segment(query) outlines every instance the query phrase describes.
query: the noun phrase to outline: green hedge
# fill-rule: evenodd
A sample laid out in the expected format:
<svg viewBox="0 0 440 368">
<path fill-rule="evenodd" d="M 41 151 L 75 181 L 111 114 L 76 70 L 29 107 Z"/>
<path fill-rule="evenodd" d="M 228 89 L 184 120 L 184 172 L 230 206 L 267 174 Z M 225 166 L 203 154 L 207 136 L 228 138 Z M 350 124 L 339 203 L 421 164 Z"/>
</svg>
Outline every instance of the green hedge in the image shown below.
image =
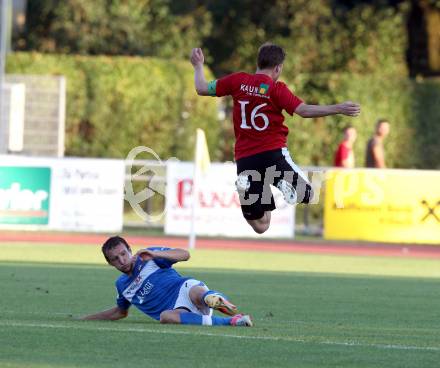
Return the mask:
<svg viewBox="0 0 440 368">
<path fill-rule="evenodd" d="M 105 157 L 125 157 L 133 147 L 142 145 L 152 148 L 164 159 L 174 155 L 180 159 L 189 159 L 193 157 L 195 130 L 197 126 L 205 129 L 212 157 L 216 160 L 219 149 L 217 137 L 220 125 L 217 120 L 217 100 L 209 98 L 199 98 L 194 91 L 192 67 L 188 62 L 150 58 L 128 57 L 93 57 L 29 53 L 16 53 L 8 55 L 6 72 L 18 74 L 37 74 L 66 75 L 67 81 L 66 154 L 76 156 Z"/>
<path fill-rule="evenodd" d="M 217 119 L 218 99 L 198 97 L 194 91 L 192 67 L 189 62 L 151 58 L 125 57 L 92 57 L 61 55 L 47 55 L 32 53 L 16 53 L 8 56 L 7 73 L 40 74 L 63 74 L 67 79 L 66 155 L 104 157 L 125 157 L 133 147 L 141 145 L 151 147 L 163 158 L 174 156 L 185 161 L 193 156 L 195 128 L 200 127 L 206 131 L 212 160 L 226 160 L 232 158 L 232 142 L 230 117 L 220 124 Z M 362 105 L 362 114 L 356 118 L 337 116 L 315 119 L 287 118 L 287 124 L 290 128 L 289 147 L 294 158 L 300 165 L 331 165 L 336 148 L 342 136 L 342 129 L 348 123 L 352 123 L 358 129 L 358 139 L 355 145 L 356 166 L 363 166 L 366 142 L 373 133 L 376 120 L 383 117 L 391 121 L 391 133 L 385 142 L 388 167 L 440 169 L 440 102 L 440 83 L 436 81 L 413 81 L 395 74 L 378 74 L 322 73 L 318 74 L 298 74 L 288 85 L 308 103 L 330 104 L 347 100 L 359 101 Z"/>
</svg>

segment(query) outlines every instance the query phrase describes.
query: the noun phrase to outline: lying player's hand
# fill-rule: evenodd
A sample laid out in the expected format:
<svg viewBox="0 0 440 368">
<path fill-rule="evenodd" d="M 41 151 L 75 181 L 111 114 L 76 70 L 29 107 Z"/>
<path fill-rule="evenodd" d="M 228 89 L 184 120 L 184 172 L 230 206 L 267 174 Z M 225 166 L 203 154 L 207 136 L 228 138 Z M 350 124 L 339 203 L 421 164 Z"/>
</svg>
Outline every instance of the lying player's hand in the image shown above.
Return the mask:
<svg viewBox="0 0 440 368">
<path fill-rule="evenodd" d="M 136 256 L 139 256 L 143 261 L 147 261 L 153 259 L 155 256 L 155 252 L 148 249 L 140 249 L 136 254 Z M 134 259 L 136 258 L 135 256 Z"/>
<path fill-rule="evenodd" d="M 357 103 L 349 101 L 347 101 L 340 104 L 339 105 L 340 114 L 343 114 L 349 116 L 358 116 L 360 113 L 360 105 Z"/>
<path fill-rule="evenodd" d="M 204 63 L 204 55 L 201 49 L 202 48 L 193 48 L 192 51 L 190 59 L 192 64 L 194 67 L 198 65 L 200 65 Z"/>
</svg>

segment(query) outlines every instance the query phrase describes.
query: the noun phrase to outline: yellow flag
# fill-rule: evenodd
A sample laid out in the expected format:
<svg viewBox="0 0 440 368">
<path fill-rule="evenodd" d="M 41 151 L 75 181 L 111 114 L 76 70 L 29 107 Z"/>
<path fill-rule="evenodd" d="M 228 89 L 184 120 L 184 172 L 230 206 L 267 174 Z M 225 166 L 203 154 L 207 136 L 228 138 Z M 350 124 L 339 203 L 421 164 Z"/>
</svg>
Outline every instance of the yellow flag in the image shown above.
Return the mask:
<svg viewBox="0 0 440 368">
<path fill-rule="evenodd" d="M 196 134 L 196 141 L 195 160 L 195 164 L 202 174 L 206 174 L 207 171 L 210 165 L 210 157 L 205 134 L 202 129 L 197 129 Z"/>
</svg>

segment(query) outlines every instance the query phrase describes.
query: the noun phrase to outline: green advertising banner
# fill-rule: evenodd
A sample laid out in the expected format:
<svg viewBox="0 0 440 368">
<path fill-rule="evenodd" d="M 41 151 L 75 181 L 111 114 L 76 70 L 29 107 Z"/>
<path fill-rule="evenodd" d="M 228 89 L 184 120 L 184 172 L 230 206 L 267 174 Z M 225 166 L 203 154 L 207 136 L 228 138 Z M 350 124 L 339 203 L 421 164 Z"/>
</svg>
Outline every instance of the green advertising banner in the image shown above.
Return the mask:
<svg viewBox="0 0 440 368">
<path fill-rule="evenodd" d="M 51 180 L 51 168 L 47 167 L 42 167 L 0 166 L 0 224 L 35 225 L 48 225 L 49 219 L 50 186 Z"/>
</svg>

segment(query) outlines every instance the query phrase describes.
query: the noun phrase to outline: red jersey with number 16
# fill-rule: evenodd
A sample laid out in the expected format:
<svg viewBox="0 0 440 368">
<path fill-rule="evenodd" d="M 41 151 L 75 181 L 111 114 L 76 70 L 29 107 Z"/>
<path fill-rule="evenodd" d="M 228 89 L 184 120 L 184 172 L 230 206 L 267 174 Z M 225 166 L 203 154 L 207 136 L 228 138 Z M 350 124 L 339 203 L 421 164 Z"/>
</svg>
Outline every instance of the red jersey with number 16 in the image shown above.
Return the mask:
<svg viewBox="0 0 440 368">
<path fill-rule="evenodd" d="M 233 121 L 236 140 L 235 149 L 235 160 L 262 152 L 285 147 L 289 130 L 284 124 L 283 110 L 292 115 L 303 100 L 293 94 L 283 82 L 276 82 L 270 77 L 264 74 L 250 74 L 238 72 L 209 83 L 210 94 L 220 97 L 222 96 L 231 95 L 233 99 Z"/>
</svg>

